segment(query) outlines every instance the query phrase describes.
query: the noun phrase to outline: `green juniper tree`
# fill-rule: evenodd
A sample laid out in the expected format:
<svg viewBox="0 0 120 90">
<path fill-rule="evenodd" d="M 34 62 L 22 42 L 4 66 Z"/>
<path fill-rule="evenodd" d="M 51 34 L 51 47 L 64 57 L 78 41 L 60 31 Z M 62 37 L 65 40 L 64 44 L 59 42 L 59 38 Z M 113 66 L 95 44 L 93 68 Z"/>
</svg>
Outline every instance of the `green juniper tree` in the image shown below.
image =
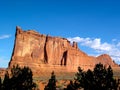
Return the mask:
<svg viewBox="0 0 120 90">
<path fill-rule="evenodd" d="M 8 71 L 5 75 L 3 82 L 3 90 L 32 90 L 32 88 L 36 87 L 35 83 L 33 81 L 32 77 L 32 73 L 31 69 L 27 67 L 21 68 L 17 65 L 18 66 L 13 66 L 13 68 L 11 70 L 11 74 L 8 73 Z"/>
<path fill-rule="evenodd" d="M 72 80 L 70 80 L 70 84 L 67 86 L 68 87 L 63 90 L 76 90 L 76 88 Z"/>
<path fill-rule="evenodd" d="M 48 83 L 47 86 L 46 85 L 44 90 L 56 90 L 56 77 L 54 73 L 54 70 L 51 74 L 51 78 L 50 78 Z"/>
<path fill-rule="evenodd" d="M 79 88 L 84 87 L 84 83 L 85 73 L 81 68 L 82 67 L 78 67 L 78 71 L 75 75 L 75 88 Z"/>
<path fill-rule="evenodd" d="M 97 90 L 110 90 L 108 89 L 113 90 L 117 90 L 117 86 L 116 81 L 113 77 L 113 71 L 110 65 L 108 68 L 104 68 L 106 67 L 102 65 L 104 64 L 98 63 L 100 64 L 96 64 L 96 65 L 93 72 L 94 72 L 94 74 L 95 80 L 94 78 L 95 82 L 95 85 L 96 83 L 95 88 Z"/>
<path fill-rule="evenodd" d="M 115 90 L 117 90 L 117 85 L 116 81 L 113 77 L 113 71 L 110 65 L 107 69 L 107 74 L 106 78 L 107 80 L 106 85 L 107 83 L 106 88 L 110 88 L 109 89 L 111 88 Z"/>
<path fill-rule="evenodd" d="M 2 80 L 0 76 L 0 90 L 2 90 Z"/>
<path fill-rule="evenodd" d="M 8 72 L 7 71 L 4 77 L 3 84 L 3 85 L 2 89 L 5 90 L 10 90 L 11 86 L 10 84 L 10 80 Z"/>
<path fill-rule="evenodd" d="M 64 89 L 67 90 L 76 90 L 81 88 L 84 87 L 84 80 L 85 72 L 80 68 L 82 67 L 78 67 L 78 71 L 75 75 L 75 79 L 74 77 L 75 81 L 73 84 L 73 81 L 70 81 L 70 83 L 67 87 L 67 88 Z"/>
<path fill-rule="evenodd" d="M 71 88 L 71 89 L 70 88 L 66 90 L 75 90 L 82 88 L 84 88 L 84 90 L 117 90 L 117 85 L 116 81 L 113 77 L 113 71 L 111 67 L 109 66 L 108 68 L 104 68 L 106 67 L 102 65 L 104 64 L 98 63 L 100 64 L 96 64 L 93 70 L 94 71 L 89 70 L 88 69 L 85 73 L 79 66 L 78 71 L 75 75 L 76 76 L 74 84 L 71 85 L 76 89 Z"/>
<path fill-rule="evenodd" d="M 106 83 L 107 79 L 106 81 L 107 72 L 106 68 L 102 65 L 104 64 L 98 63 L 100 64 L 96 64 L 96 65 L 93 72 L 94 73 L 94 77 L 95 85 L 94 89 L 99 90 L 105 90 L 106 88 Z"/>
<path fill-rule="evenodd" d="M 87 90 L 95 90 L 93 89 L 95 84 L 93 74 L 93 73 L 90 69 L 85 73 L 84 82 L 84 89 Z M 92 81 L 92 82 L 91 83 L 91 81 Z"/>
</svg>

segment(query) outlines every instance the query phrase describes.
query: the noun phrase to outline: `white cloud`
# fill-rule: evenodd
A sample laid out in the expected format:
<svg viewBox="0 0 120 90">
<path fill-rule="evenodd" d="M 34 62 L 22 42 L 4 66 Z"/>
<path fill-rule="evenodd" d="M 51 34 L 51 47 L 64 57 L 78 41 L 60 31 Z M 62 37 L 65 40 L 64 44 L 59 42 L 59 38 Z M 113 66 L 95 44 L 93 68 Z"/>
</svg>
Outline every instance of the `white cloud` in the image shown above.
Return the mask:
<svg viewBox="0 0 120 90">
<path fill-rule="evenodd" d="M 4 39 L 9 38 L 12 36 L 10 35 L 2 35 L 1 34 L 0 39 Z"/>
<path fill-rule="evenodd" d="M 101 54 L 105 53 L 110 55 L 111 56 L 114 61 L 115 59 L 115 62 L 120 63 L 120 42 L 117 42 L 117 44 L 113 43 L 109 43 L 105 42 L 102 43 L 100 38 L 93 38 L 95 39 L 91 38 L 84 38 L 78 37 L 75 37 L 71 38 L 67 38 L 69 41 L 74 42 L 72 41 L 78 42 L 81 46 L 85 46 L 93 49 L 93 51 L 98 53 Z M 116 39 L 113 40 L 118 41 Z M 111 42 L 113 41 L 112 39 Z"/>
<path fill-rule="evenodd" d="M 83 38 L 79 37 L 76 37 L 72 38 L 68 38 L 69 41 L 73 42 L 74 41 L 79 43 L 83 46 L 86 46 L 96 50 L 103 51 L 110 51 L 112 49 L 112 45 L 105 42 L 103 43 L 101 43 L 101 39 L 99 38 L 92 39 L 90 38 Z"/>
</svg>

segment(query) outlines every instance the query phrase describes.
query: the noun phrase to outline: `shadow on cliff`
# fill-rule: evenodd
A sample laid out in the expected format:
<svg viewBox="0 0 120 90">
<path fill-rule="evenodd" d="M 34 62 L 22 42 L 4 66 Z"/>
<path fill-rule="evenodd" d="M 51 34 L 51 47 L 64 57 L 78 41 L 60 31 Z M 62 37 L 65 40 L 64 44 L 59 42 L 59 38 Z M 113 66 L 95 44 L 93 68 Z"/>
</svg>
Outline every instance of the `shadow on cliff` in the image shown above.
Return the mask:
<svg viewBox="0 0 120 90">
<path fill-rule="evenodd" d="M 67 52 L 66 50 L 63 54 L 61 61 L 61 67 L 62 65 L 66 66 L 67 62 Z"/>
</svg>

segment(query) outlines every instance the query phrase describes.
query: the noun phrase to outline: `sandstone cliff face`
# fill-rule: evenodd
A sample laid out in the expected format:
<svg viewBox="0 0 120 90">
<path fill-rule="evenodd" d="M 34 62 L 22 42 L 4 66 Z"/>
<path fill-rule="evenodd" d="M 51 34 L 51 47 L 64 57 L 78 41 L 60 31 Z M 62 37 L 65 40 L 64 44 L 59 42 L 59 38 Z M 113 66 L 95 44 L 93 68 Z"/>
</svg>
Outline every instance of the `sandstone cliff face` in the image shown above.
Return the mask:
<svg viewBox="0 0 120 90">
<path fill-rule="evenodd" d="M 9 68 L 10 68 L 14 65 L 18 64 L 21 66 L 29 66 L 32 70 L 38 72 L 35 70 L 45 70 L 52 71 L 50 70 L 59 71 L 76 71 L 78 66 L 82 67 L 84 69 L 93 68 L 95 64 L 100 63 L 100 62 L 104 64 L 105 65 L 117 66 L 112 60 L 109 55 L 107 55 L 105 54 L 97 57 L 89 56 L 78 48 L 78 47 L 76 42 L 73 42 L 72 46 L 71 44 L 67 39 L 58 37 L 52 37 L 48 35 L 39 34 L 39 33 L 32 30 L 27 31 L 23 31 L 20 27 L 16 27 L 15 43 L 12 56 L 9 64 Z"/>
</svg>

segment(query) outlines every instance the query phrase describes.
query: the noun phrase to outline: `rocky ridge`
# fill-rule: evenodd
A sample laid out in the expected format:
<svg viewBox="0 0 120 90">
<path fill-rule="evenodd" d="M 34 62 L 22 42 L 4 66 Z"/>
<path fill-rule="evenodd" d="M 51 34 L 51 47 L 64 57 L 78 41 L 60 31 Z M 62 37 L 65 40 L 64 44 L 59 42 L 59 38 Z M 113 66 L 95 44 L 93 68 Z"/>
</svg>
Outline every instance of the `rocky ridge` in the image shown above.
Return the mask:
<svg viewBox="0 0 120 90">
<path fill-rule="evenodd" d="M 74 43 L 72 45 L 67 39 L 59 37 L 53 37 L 48 35 L 44 35 L 37 32 L 33 30 L 24 31 L 19 27 L 18 26 L 16 27 L 15 42 L 14 47 L 11 59 L 9 63 L 9 68 L 10 68 L 14 65 L 20 64 L 18 65 L 23 66 L 29 66 L 33 71 L 34 72 L 38 73 L 38 70 L 42 72 L 43 70 L 43 72 L 47 70 L 48 72 L 53 70 L 57 72 L 74 72 L 76 71 L 78 66 L 82 67 L 84 70 L 93 68 L 95 64 L 100 63 L 104 64 L 105 66 L 112 65 L 110 66 L 115 67 L 119 66 L 115 63 L 113 61 L 109 55 L 105 54 L 101 55 L 97 57 L 91 56 L 89 56 L 78 48 L 78 46 L 76 42 L 72 42 Z"/>
</svg>

